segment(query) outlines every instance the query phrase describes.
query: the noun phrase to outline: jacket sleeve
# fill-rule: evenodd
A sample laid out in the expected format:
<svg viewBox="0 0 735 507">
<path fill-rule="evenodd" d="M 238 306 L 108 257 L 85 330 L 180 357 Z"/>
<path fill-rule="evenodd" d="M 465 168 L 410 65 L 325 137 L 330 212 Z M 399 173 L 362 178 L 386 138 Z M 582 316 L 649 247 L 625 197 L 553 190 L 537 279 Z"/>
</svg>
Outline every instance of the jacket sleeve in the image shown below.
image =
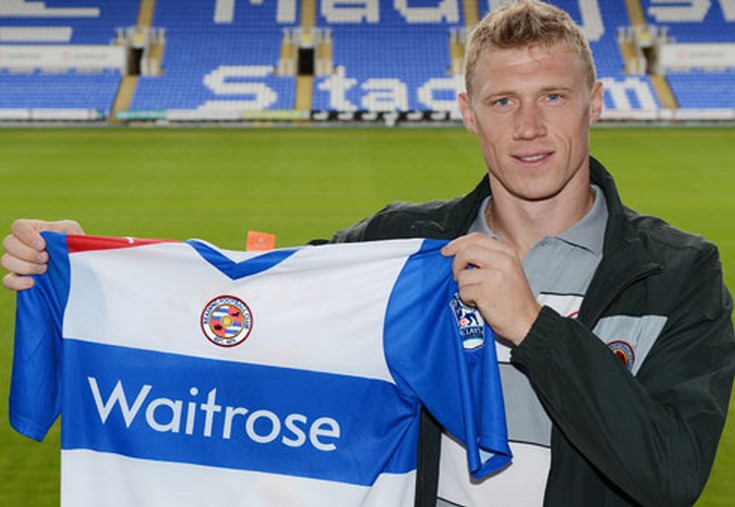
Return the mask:
<svg viewBox="0 0 735 507">
<path fill-rule="evenodd" d="M 512 353 L 512 361 L 526 372 L 555 425 L 584 461 L 626 497 L 646 506 L 688 506 L 695 502 L 708 478 L 727 413 L 735 366 L 735 339 L 732 322 L 733 301 L 723 283 L 720 263 L 715 247 L 700 250 L 697 259 L 687 261 L 688 266 L 664 267 L 664 271 L 678 271 L 675 284 L 663 274 L 664 281 L 640 282 L 636 300 L 626 302 L 626 310 L 647 305 L 653 294 L 669 308 L 654 306 L 653 310 L 667 312 L 667 322 L 635 378 L 591 331 L 578 321 L 562 317 L 545 307 L 524 341 Z M 590 481 L 571 484 L 578 478 L 570 477 L 563 487 L 585 489 Z M 579 493 L 591 500 L 590 491 Z M 612 312 L 622 302 L 615 301 Z"/>
<path fill-rule="evenodd" d="M 410 213 L 405 212 L 405 208 L 409 208 L 411 204 L 397 202 L 389 204 L 370 217 L 365 218 L 347 228 L 337 232 L 333 236 L 330 242 L 335 243 L 365 241 L 415 237 L 420 236 L 415 233 Z"/>
</svg>

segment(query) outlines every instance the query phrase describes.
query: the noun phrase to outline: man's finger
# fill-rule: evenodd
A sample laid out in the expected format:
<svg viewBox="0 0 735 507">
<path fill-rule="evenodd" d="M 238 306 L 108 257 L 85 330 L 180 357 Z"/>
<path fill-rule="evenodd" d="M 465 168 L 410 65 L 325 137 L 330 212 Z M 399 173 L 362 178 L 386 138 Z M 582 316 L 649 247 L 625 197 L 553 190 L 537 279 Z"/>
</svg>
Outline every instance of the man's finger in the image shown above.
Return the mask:
<svg viewBox="0 0 735 507">
<path fill-rule="evenodd" d="M 12 273 L 23 275 L 35 275 L 44 273 L 47 269 L 47 264 L 44 262 L 40 262 L 28 261 L 13 255 L 7 253 L 2 256 L 1 263 L 3 268 Z"/>
<path fill-rule="evenodd" d="M 63 233 L 68 234 L 78 234 L 82 235 L 85 234 L 82 228 L 79 223 L 73 220 L 58 220 L 60 221 L 48 222 L 44 222 L 44 230 Z"/>
<path fill-rule="evenodd" d="M 20 276 L 13 273 L 9 273 L 4 276 L 2 281 L 4 287 L 10 290 L 17 291 L 25 290 L 33 287 L 34 283 L 34 278 L 27 276 Z"/>
<path fill-rule="evenodd" d="M 11 226 L 12 235 L 23 244 L 28 246 L 34 250 L 41 251 L 45 249 L 45 242 L 39 233 L 47 227 L 46 222 L 40 220 L 22 219 L 18 219 L 13 222 Z"/>
<path fill-rule="evenodd" d="M 3 241 L 3 246 L 9 257 L 16 257 L 21 260 L 42 264 L 47 262 L 48 254 L 42 249 L 40 250 L 23 242 L 18 237 L 11 235 L 7 235 Z M 3 266 L 12 271 L 10 267 L 6 266 L 4 261 Z"/>
</svg>

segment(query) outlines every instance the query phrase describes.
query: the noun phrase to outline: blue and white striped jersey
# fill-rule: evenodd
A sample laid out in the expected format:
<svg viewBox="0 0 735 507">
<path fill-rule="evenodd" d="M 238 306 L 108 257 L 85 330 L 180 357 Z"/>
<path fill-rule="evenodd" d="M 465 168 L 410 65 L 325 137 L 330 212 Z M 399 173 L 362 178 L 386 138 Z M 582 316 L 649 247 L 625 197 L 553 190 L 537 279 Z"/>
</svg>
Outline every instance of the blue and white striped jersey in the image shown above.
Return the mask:
<svg viewBox="0 0 735 507">
<path fill-rule="evenodd" d="M 35 288 L 18 294 L 10 421 L 17 431 L 40 441 L 60 414 L 62 418 L 62 505 L 84 507 L 237 505 L 364 506 L 411 506 L 413 502 L 420 407 L 424 405 L 468 449 L 468 470 L 479 478 L 509 463 L 504 410 L 492 333 L 478 312 L 460 303 L 449 260 L 438 251 L 445 242 L 415 239 L 249 252 L 224 251 L 197 239 L 183 242 L 45 234 L 50 260 L 48 273 L 36 278 Z"/>
</svg>

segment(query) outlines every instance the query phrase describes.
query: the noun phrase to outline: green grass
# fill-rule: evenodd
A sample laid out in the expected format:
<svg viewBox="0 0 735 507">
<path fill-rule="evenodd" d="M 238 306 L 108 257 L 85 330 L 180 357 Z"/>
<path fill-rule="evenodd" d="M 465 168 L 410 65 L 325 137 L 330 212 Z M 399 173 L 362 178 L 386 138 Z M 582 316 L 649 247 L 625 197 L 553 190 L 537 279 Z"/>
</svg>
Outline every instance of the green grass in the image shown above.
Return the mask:
<svg viewBox="0 0 735 507">
<path fill-rule="evenodd" d="M 248 229 L 276 233 L 278 246 L 300 245 L 312 238 L 325 237 L 394 200 L 423 200 L 452 197 L 469 191 L 485 172 L 476 139 L 460 129 L 394 130 L 327 129 L 173 130 L 143 129 L 10 129 L 0 130 L 0 226 L 7 231 L 16 217 L 77 218 L 89 233 L 183 239 L 198 236 L 226 248 L 243 248 Z M 626 202 L 640 211 L 660 215 L 675 225 L 706 236 L 719 244 L 729 286 L 735 288 L 735 149 L 735 129 L 596 129 L 592 136 L 593 152 L 613 171 Z M 7 399 L 12 351 L 14 296 L 0 289 L 0 506 L 58 506 L 59 433 L 57 424 L 45 442 L 39 445 L 14 433 L 7 424 Z M 726 428 L 713 473 L 698 507 L 731 505 L 735 494 L 735 416 Z"/>
</svg>

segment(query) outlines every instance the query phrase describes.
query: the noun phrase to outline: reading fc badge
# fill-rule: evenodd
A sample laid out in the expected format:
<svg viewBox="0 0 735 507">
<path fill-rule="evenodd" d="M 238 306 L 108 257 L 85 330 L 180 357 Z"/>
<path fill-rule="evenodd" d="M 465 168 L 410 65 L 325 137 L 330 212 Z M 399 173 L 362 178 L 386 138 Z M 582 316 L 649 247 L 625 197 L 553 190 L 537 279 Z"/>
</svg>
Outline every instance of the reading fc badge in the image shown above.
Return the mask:
<svg viewBox="0 0 735 507">
<path fill-rule="evenodd" d="M 474 350 L 484 345 L 485 339 L 485 326 L 483 318 L 478 310 L 467 305 L 462 302 L 458 294 L 455 293 L 449 305 L 453 311 L 458 327 L 459 333 L 465 350 Z"/>
<path fill-rule="evenodd" d="M 205 307 L 201 316 L 201 327 L 206 337 L 214 344 L 225 347 L 235 346 L 245 341 L 251 332 L 252 326 L 252 315 L 248 306 L 241 300 L 233 296 L 220 296 L 209 302 Z"/>
<path fill-rule="evenodd" d="M 635 359 L 635 353 L 633 347 L 628 343 L 622 340 L 617 340 L 607 343 L 608 347 L 623 363 L 629 370 L 632 370 Z"/>
</svg>

